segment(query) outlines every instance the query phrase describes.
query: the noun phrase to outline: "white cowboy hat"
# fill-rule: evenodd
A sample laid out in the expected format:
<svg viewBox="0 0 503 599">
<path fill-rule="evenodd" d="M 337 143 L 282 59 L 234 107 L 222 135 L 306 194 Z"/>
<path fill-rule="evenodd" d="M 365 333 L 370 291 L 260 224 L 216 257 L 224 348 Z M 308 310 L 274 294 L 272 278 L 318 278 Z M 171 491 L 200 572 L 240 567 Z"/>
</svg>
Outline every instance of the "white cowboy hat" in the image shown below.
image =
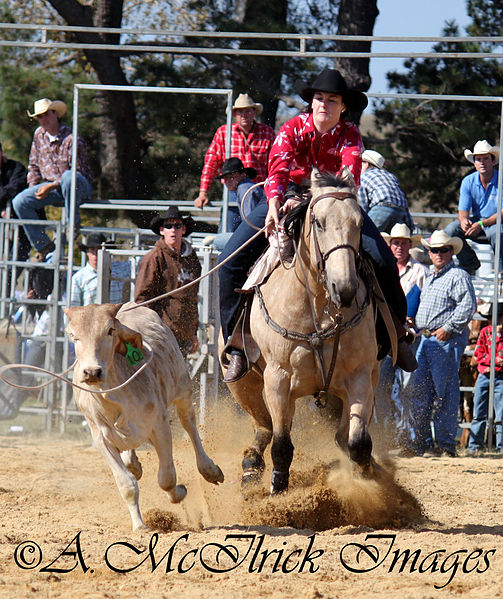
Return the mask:
<svg viewBox="0 0 503 599">
<path fill-rule="evenodd" d="M 411 247 L 415 247 L 419 246 L 421 237 L 417 235 L 412 236 L 409 228 L 406 224 L 402 223 L 396 223 L 392 228 L 389 234 L 385 232 L 380 233 L 389 245 L 392 239 L 398 238 L 405 239 L 409 239 L 411 242 Z"/>
<path fill-rule="evenodd" d="M 232 108 L 233 111 L 237 109 L 247 108 L 251 107 L 255 109 L 257 116 L 261 114 L 263 110 L 263 105 L 259 103 L 255 103 L 251 97 L 247 94 L 239 94 L 235 101 L 235 102 Z"/>
<path fill-rule="evenodd" d="M 464 149 L 464 156 L 469 162 L 474 163 L 474 156 L 477 155 L 491 154 L 493 157 L 493 164 L 496 164 L 499 160 L 499 147 L 490 145 L 487 140 L 480 140 L 476 142 L 474 147 L 473 152 L 469 149 Z"/>
<path fill-rule="evenodd" d="M 384 166 L 385 162 L 385 158 L 381 154 L 376 151 L 372 150 L 365 150 L 362 155 L 362 161 L 367 162 L 380 169 Z"/>
<path fill-rule="evenodd" d="M 62 118 L 66 112 L 67 108 L 65 103 L 59 100 L 53 101 L 47 98 L 43 98 L 34 102 L 34 113 L 26 112 L 31 119 L 45 113 L 49 110 L 53 110 L 58 114 L 58 118 Z"/>
<path fill-rule="evenodd" d="M 437 248 L 446 246 L 450 246 L 453 248 L 454 254 L 458 254 L 462 250 L 463 243 L 461 239 L 457 237 L 452 237 L 447 234 L 444 230 L 435 230 L 429 239 L 430 240 L 422 239 L 421 240 L 422 245 L 429 250 L 431 248 Z"/>
</svg>

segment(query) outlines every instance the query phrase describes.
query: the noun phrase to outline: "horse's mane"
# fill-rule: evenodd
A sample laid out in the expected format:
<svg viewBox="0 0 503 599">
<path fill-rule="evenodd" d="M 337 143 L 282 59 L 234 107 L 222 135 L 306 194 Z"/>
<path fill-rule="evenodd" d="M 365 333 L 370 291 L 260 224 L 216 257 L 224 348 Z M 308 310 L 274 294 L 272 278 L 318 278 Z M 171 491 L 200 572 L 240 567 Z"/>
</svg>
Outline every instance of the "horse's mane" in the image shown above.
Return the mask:
<svg viewBox="0 0 503 599">
<path fill-rule="evenodd" d="M 317 189 L 328 187 L 334 187 L 340 190 L 347 189 L 351 187 L 348 182 L 339 176 L 328 173 L 317 173 L 315 181 L 315 185 L 311 185 L 311 192 L 309 197 L 286 215 L 284 223 L 284 228 L 288 237 L 298 240 L 300 236 L 301 230 L 312 195 L 313 187 Z"/>
</svg>

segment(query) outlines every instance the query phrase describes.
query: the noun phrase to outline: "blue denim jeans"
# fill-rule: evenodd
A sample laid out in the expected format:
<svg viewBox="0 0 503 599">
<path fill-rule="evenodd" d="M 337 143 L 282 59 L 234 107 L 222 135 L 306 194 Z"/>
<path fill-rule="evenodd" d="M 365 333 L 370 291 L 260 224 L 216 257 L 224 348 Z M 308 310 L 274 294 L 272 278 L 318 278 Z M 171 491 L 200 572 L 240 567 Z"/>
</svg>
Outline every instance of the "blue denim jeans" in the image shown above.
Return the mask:
<svg viewBox="0 0 503 599">
<path fill-rule="evenodd" d="M 490 378 L 489 374 L 479 373 L 476 383 L 474 393 L 473 419 L 470 425 L 470 431 L 468 448 L 471 452 L 484 449 L 484 442 L 485 432 L 488 415 Z M 495 445 L 498 452 L 502 450 L 503 432 L 503 373 L 496 373 L 494 384 L 494 409 L 496 436 L 496 441 Z"/>
<path fill-rule="evenodd" d="M 71 182 L 71 171 L 66 171 L 61 178 L 60 188 L 51 191 L 44 200 L 38 200 L 35 196 L 36 191 L 48 182 L 45 182 L 26 189 L 19 193 L 12 201 L 13 208 L 19 219 L 38 220 L 39 217 L 36 211 L 48 205 L 58 206 L 64 206 L 67 223 L 69 219 Z M 42 220 L 41 225 L 25 225 L 24 228 L 27 236 L 33 248 L 39 251 L 43 250 L 51 241 L 45 232 Z M 77 173 L 76 182 L 76 199 L 75 222 L 77 225 L 80 221 L 80 216 L 78 207 L 83 201 L 91 198 L 92 194 L 92 186 L 88 180 L 79 173 Z"/>
<path fill-rule="evenodd" d="M 395 224 L 404 223 L 412 230 L 413 226 L 412 219 L 408 211 L 397 207 L 377 205 L 369 210 L 368 215 L 374 223 L 379 231 L 382 232 L 390 233 L 391 229 Z"/>
<path fill-rule="evenodd" d="M 468 244 L 463 230 L 458 220 L 449 223 L 445 229 L 445 231 L 448 235 L 460 238 L 463 242 L 462 250 L 457 254 L 457 258 L 461 267 L 467 270 L 468 272 L 473 273 L 480 267 L 480 262 L 474 250 Z M 490 243 L 494 253 L 497 231 L 496 225 L 491 225 L 484 228 L 483 233 L 472 240 L 478 243 Z M 503 270 L 503 251 L 500 255 L 500 270 Z M 502 248 L 503 250 L 503 229 L 500 233 L 501 237 Z"/>
<path fill-rule="evenodd" d="M 422 336 L 419 345 L 416 356 L 418 367 L 414 373 L 413 380 L 414 395 L 412 401 L 412 412 L 415 437 L 413 448 L 420 454 L 432 446 L 431 422 L 433 422 L 436 441 L 440 450 L 455 451 L 455 441 L 458 424 L 459 394 L 459 366 L 467 341 L 467 332 L 460 334 L 452 334 L 450 338 L 444 342 L 439 341 L 433 336 L 429 338 Z"/>
<path fill-rule="evenodd" d="M 410 446 L 415 438 L 412 422 L 411 405 L 414 394 L 413 381 L 413 373 L 408 373 L 393 365 L 391 356 L 386 356 L 381 363 L 380 376 L 375 397 L 374 412 L 376 421 L 390 438 L 391 445 L 400 446 Z M 419 340 L 413 346 L 414 353 L 417 348 Z"/>
</svg>

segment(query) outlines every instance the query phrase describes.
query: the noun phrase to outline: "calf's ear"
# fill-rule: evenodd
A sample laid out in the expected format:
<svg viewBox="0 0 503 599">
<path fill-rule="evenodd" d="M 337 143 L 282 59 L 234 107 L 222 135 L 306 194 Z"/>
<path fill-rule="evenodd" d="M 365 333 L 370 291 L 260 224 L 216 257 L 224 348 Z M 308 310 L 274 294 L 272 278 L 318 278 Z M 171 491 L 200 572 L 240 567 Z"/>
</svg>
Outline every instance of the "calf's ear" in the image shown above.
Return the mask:
<svg viewBox="0 0 503 599">
<path fill-rule="evenodd" d="M 119 354 L 125 355 L 127 351 L 126 342 L 129 342 L 133 347 L 141 350 L 143 347 L 142 337 L 140 333 L 131 329 L 128 327 L 116 321 L 115 326 L 118 335 L 119 341 L 116 350 Z"/>
</svg>

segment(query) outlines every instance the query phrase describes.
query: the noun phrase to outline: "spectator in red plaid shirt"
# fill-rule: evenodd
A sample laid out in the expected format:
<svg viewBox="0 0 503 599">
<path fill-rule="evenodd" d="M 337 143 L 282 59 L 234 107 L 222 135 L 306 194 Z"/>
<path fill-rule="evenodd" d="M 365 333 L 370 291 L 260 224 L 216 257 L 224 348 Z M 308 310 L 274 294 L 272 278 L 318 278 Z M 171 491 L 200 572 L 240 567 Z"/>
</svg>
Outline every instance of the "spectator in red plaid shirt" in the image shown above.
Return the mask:
<svg viewBox="0 0 503 599">
<path fill-rule="evenodd" d="M 267 176 L 267 168 L 269 153 L 275 137 L 272 127 L 256 121 L 256 117 L 262 113 L 263 107 L 261 103 L 255 103 L 248 94 L 239 94 L 232 108 L 235 121 L 232 127 L 230 156 L 240 158 L 245 168 L 253 168 L 258 172 L 254 182 L 264 181 Z M 222 125 L 217 130 L 206 154 L 201 178 L 199 195 L 194 202 L 195 206 L 201 208 L 209 203 L 208 191 L 213 181 L 217 175 L 226 159 L 225 151 L 226 131 L 226 125 Z"/>
</svg>

